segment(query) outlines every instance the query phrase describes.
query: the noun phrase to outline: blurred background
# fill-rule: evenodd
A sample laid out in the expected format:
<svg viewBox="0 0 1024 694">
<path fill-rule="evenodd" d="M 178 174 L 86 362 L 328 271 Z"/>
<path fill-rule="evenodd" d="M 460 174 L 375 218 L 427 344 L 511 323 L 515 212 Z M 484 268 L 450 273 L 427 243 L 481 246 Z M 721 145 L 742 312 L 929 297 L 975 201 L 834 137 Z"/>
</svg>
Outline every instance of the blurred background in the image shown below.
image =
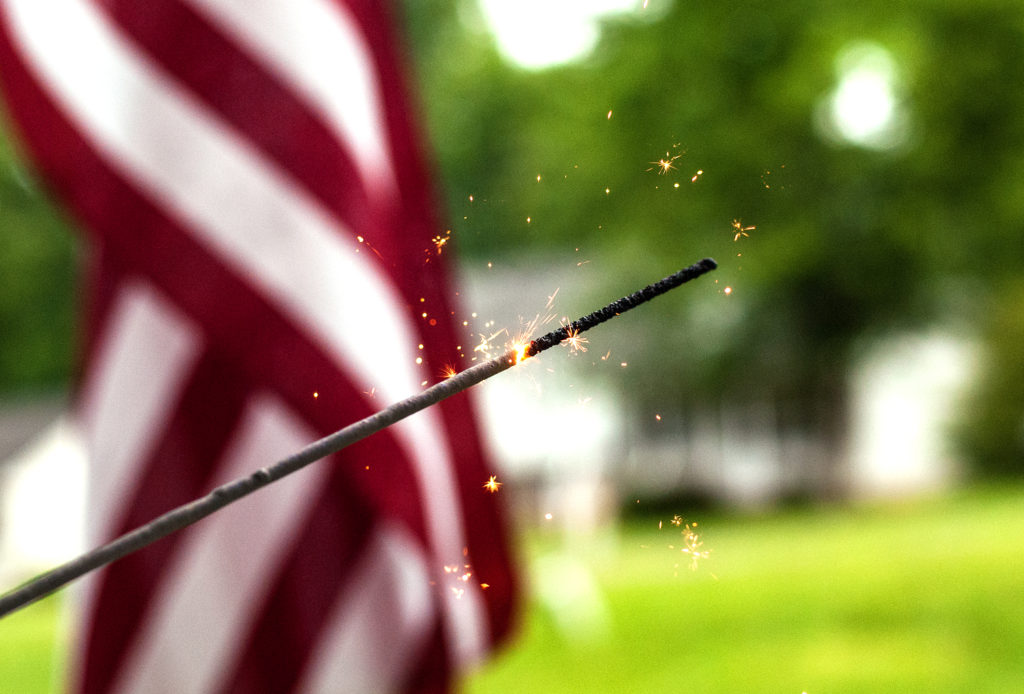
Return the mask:
<svg viewBox="0 0 1024 694">
<path fill-rule="evenodd" d="M 444 252 L 456 256 L 467 341 L 519 333 L 534 322 L 541 333 L 708 255 L 720 262 L 717 272 L 589 333 L 585 352 L 552 351 L 478 388 L 479 409 L 501 473 L 533 595 L 516 644 L 466 685 L 466 691 L 702 691 L 713 692 L 1012 691 L 1024 680 L 1024 483 L 1024 11 L 1005 0 L 806 2 L 424 0 L 404 3 L 407 45 L 450 233 Z M 5 587 L 72 554 L 80 546 L 82 463 L 63 417 L 75 368 L 77 240 L 4 135 L 0 142 L 0 569 Z M 0 631 L 0 666 L 27 691 L 48 691 L 50 657 L 61 657 L 57 602 L 30 615 L 11 617 Z"/>
</svg>

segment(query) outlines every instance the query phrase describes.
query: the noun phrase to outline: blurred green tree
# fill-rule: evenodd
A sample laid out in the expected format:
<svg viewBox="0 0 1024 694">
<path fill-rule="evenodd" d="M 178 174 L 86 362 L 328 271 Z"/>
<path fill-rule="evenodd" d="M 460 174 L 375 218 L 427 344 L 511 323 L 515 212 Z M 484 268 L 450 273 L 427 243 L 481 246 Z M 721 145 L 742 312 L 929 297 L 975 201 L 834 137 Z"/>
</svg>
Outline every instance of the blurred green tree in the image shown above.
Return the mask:
<svg viewBox="0 0 1024 694">
<path fill-rule="evenodd" d="M 71 375 L 76 320 L 75 315 L 75 244 L 65 222 L 56 212 L 32 176 L 18 161 L 7 133 L 0 131 L 0 283 L 0 393 L 8 397 L 64 389 Z"/>
<path fill-rule="evenodd" d="M 594 274 L 593 295 L 578 298 L 581 311 L 707 254 L 721 262 L 713 286 L 691 292 L 688 301 L 659 301 L 617 329 L 633 356 L 630 370 L 603 370 L 637 406 L 686 410 L 703 401 L 772 402 L 781 426 L 811 432 L 840 445 L 845 423 L 850 365 L 865 342 L 877 335 L 935 324 L 982 335 L 983 373 L 958 438 L 982 470 L 1022 472 L 1019 437 L 1024 381 L 1012 367 L 1024 351 L 1013 318 L 1022 306 L 1014 288 L 1024 264 L 1024 91 L 1024 15 L 1008 0 L 879 2 L 654 2 L 667 11 L 606 19 L 599 44 L 590 60 L 532 73 L 503 61 L 470 0 L 403 2 L 410 49 L 456 248 L 466 264 L 513 256 L 545 257 Z M 71 372 L 74 304 L 74 241 L 31 177 L 15 161 L 8 139 L 0 139 L 0 391 L 48 388 L 65 383 Z M 837 133 L 829 108 L 843 78 L 841 56 L 862 45 L 879 47 L 891 58 L 900 130 L 889 142 L 856 142 Z M 659 159 L 673 166 L 660 174 Z"/>
<path fill-rule="evenodd" d="M 981 2 L 674 2 L 665 15 L 649 21 L 636 13 L 605 22 L 600 43 L 590 60 L 531 73 L 503 61 L 488 34 L 477 25 L 470 0 L 405 3 L 413 49 L 453 228 L 453 241 L 468 263 L 525 252 L 569 259 L 578 247 L 623 289 L 706 254 L 719 259 L 717 293 L 651 305 L 621 390 L 639 406 L 687 408 L 706 399 L 771 402 L 782 426 L 816 434 L 836 449 L 843 443 L 851 362 L 870 337 L 942 322 L 948 330 L 976 330 L 977 319 L 1001 305 L 1000 287 L 1024 268 L 1022 145 L 1024 130 L 1024 16 L 1012 2 Z M 829 112 L 851 49 L 866 45 L 890 57 L 896 131 L 884 142 L 843 138 Z M 989 331 L 988 350 L 1021 354 L 1019 337 Z M 1024 378 L 1002 386 L 1024 394 Z M 659 158 L 675 168 L 659 172 Z M 664 359 L 666 348 L 684 356 Z M 968 415 L 984 419 L 984 407 Z"/>
</svg>

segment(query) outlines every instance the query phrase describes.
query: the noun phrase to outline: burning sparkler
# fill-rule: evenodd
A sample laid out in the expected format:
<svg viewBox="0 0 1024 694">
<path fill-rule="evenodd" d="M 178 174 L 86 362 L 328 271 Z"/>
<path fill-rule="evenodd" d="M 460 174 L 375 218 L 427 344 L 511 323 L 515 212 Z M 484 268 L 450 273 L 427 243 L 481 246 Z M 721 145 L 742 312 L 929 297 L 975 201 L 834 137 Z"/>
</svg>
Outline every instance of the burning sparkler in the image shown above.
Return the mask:
<svg viewBox="0 0 1024 694">
<path fill-rule="evenodd" d="M 216 488 L 205 496 L 178 507 L 104 545 L 87 552 L 21 586 L 0 596 L 0 617 L 26 606 L 80 577 L 143 548 L 204 518 L 251 493 L 398 422 L 544 351 L 716 268 L 715 260 L 705 258 L 697 263 L 531 341 L 525 341 L 501 355 L 475 365 L 416 394 L 310 444 L 296 453 L 271 465 Z M 690 553 L 696 562 L 699 545 L 694 545 Z"/>
</svg>

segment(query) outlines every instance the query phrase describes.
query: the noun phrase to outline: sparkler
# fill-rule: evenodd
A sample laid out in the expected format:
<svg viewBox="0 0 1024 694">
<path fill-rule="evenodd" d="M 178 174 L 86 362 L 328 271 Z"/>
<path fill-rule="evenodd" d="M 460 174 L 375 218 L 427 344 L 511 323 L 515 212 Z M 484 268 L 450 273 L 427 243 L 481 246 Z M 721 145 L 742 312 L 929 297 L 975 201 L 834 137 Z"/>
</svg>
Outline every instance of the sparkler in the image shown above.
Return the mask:
<svg viewBox="0 0 1024 694">
<path fill-rule="evenodd" d="M 552 347 L 716 268 L 715 260 L 705 258 L 697 263 L 568 324 L 445 379 L 421 392 L 314 442 L 289 457 L 212 490 L 209 494 L 172 510 L 144 525 L 75 558 L 0 596 L 0 618 L 50 594 L 73 580 L 143 548 L 208 516 L 226 506 L 276 481 L 433 405 Z"/>
</svg>

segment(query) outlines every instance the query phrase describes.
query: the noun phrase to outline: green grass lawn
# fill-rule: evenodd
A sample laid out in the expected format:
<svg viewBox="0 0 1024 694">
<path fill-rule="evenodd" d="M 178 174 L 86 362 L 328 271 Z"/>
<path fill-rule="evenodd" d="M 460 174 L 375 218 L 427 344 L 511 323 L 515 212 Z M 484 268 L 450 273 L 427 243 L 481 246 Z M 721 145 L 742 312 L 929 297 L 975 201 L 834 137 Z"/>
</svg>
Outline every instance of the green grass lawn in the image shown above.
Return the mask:
<svg viewBox="0 0 1024 694">
<path fill-rule="evenodd" d="M 59 637 L 60 627 L 60 596 L 48 598 L 0 619 L 0 694 L 48 694 L 53 691 L 63 670 L 62 659 L 65 649 L 57 646 L 67 640 Z"/>
<path fill-rule="evenodd" d="M 678 545 L 679 530 L 666 522 L 660 531 L 656 519 L 627 524 L 612 541 L 589 543 L 537 538 L 527 543 L 534 598 L 515 644 L 466 684 L 464 694 L 522 692 L 653 693 L 834 694 L 876 692 L 938 694 L 1024 691 L 1024 488 L 976 490 L 940 500 L 837 509 L 793 511 L 754 518 L 696 518 L 712 557 L 692 573 L 669 543 Z"/>
<path fill-rule="evenodd" d="M 1006 692 L 1021 691 L 1024 684 L 1024 486 L 969 491 L 942 499 L 887 505 L 786 511 L 756 517 L 694 516 L 711 557 L 692 572 L 678 549 L 680 531 L 664 518 L 629 522 L 616 532 L 570 540 L 549 535 L 527 538 L 523 553 L 532 595 L 516 642 L 464 685 L 463 694 L 579 692 L 789 694 Z M 39 694 L 48 693 L 64 649 L 57 646 L 59 599 L 48 599 L 0 621 L 0 693 Z"/>
</svg>

